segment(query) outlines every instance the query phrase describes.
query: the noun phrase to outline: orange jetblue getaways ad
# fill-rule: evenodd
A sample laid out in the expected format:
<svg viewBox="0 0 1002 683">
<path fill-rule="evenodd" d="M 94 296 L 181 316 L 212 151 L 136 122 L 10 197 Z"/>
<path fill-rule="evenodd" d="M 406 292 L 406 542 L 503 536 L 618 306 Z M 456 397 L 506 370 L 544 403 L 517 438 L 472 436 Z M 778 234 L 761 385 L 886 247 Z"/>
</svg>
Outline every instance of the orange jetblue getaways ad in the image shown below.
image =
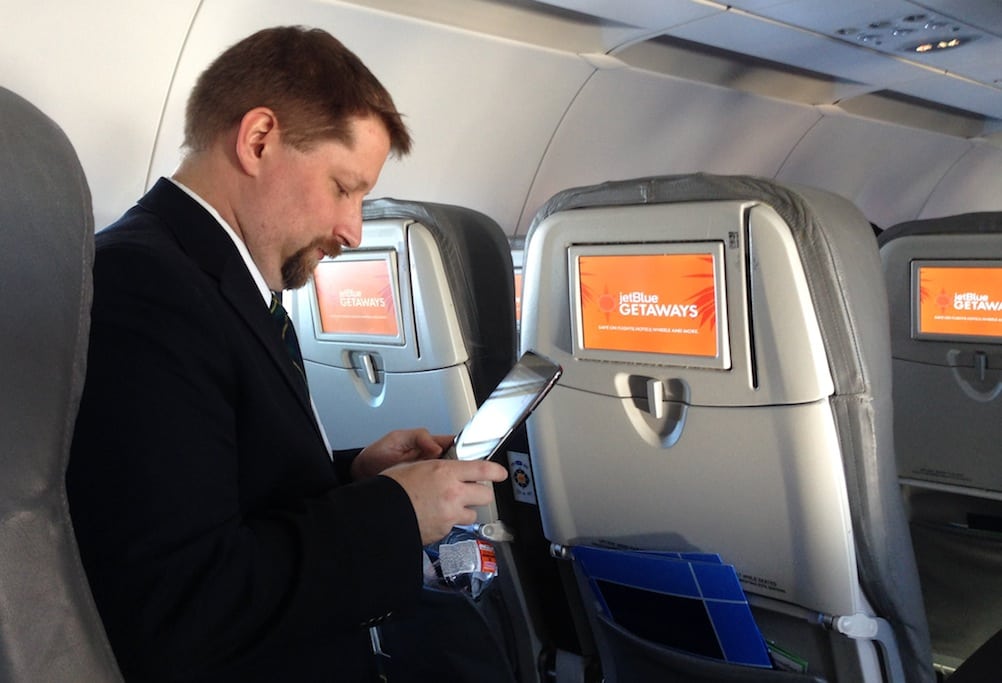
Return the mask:
<svg viewBox="0 0 1002 683">
<path fill-rule="evenodd" d="M 918 334 L 923 335 L 945 335 L 955 337 L 989 337 L 1002 338 L 1002 267 L 946 266 L 920 265 L 918 269 L 919 285 L 919 297 Z"/>
<path fill-rule="evenodd" d="M 674 254 L 581 255 L 578 264 L 579 272 L 582 332 L 582 347 L 590 349 L 717 357 L 716 300 L 713 254 Z"/>
<path fill-rule="evenodd" d="M 385 258 L 325 261 L 319 264 L 314 274 L 322 328 L 323 332 L 328 334 L 369 335 L 396 337 L 399 332 L 397 309 L 389 260 Z"/>
</svg>

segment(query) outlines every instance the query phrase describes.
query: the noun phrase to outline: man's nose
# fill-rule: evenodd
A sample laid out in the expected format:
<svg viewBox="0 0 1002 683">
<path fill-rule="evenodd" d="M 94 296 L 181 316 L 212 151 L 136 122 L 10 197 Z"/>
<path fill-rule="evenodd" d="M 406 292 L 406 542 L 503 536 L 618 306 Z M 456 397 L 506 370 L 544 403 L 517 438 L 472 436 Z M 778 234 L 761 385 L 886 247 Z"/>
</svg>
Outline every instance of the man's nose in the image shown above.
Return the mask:
<svg viewBox="0 0 1002 683">
<path fill-rule="evenodd" d="M 335 235 L 342 244 L 347 247 L 352 248 L 359 246 L 362 235 L 362 210 L 361 203 L 360 203 L 350 211 L 348 215 L 343 216 L 335 229 Z"/>
</svg>

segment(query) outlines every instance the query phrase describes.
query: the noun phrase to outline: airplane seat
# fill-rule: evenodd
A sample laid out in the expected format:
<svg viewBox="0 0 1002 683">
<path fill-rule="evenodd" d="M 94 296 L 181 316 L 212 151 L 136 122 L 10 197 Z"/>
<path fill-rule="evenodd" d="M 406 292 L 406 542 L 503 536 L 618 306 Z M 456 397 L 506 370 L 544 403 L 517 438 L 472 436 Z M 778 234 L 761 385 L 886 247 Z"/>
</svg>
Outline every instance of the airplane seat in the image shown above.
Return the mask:
<svg viewBox="0 0 1002 683">
<path fill-rule="evenodd" d="M 463 207 L 390 199 L 367 200 L 363 208 L 364 229 L 360 246 L 319 264 L 312 286 L 293 293 L 292 314 L 299 333 L 310 388 L 334 449 L 349 449 L 363 446 L 399 426 L 422 425 L 434 433 L 457 432 L 515 362 L 516 347 L 511 257 L 505 234 L 490 217 Z"/>
<path fill-rule="evenodd" d="M 363 234 L 360 246 L 319 264 L 311 285 L 292 294 L 291 310 L 299 335 L 310 388 L 321 420 L 335 450 L 363 447 L 393 429 L 421 426 L 439 434 L 456 434 L 516 361 L 513 271 L 509 245 L 503 230 L 488 216 L 465 207 L 385 198 L 363 203 Z M 529 635 L 522 636 L 523 617 L 508 612 L 521 603 L 509 544 L 495 543 L 499 574 L 478 602 L 448 591 L 426 590 L 420 613 L 393 617 L 382 626 L 384 650 L 397 662 L 406 664 L 410 678 L 419 680 L 423 666 L 444 682 L 445 672 L 488 661 L 497 680 L 508 680 L 507 668 L 533 657 L 512 652 L 531 647 Z M 505 495 L 501 484 L 496 489 L 499 500 Z"/>
<path fill-rule="evenodd" d="M 526 239 L 520 346 L 552 357 L 564 366 L 563 378 L 530 418 L 527 429 L 543 530 L 556 555 L 568 559 L 606 680 L 921 682 L 934 681 L 923 607 L 895 468 L 891 426 L 890 351 L 880 258 L 870 225 L 850 202 L 821 190 L 788 187 L 760 178 L 698 174 L 634 179 L 566 190 L 552 197 L 535 216 Z"/>
<path fill-rule="evenodd" d="M 1002 314 L 1002 213 L 986 212 L 912 221 L 888 228 L 879 238 L 890 308 L 896 451 L 932 642 L 935 664 L 947 675 L 1002 627 L 1002 471 L 997 462 L 998 445 L 1002 440 Z M 996 644 L 996 663 L 1002 660 L 1002 649 Z"/>
<path fill-rule="evenodd" d="M 0 369 L 0 445 L 3 472 L 0 476 L 0 681 L 19 682 L 84 680 L 97 682 L 121 680 L 80 562 L 66 499 L 64 478 L 77 410 L 83 386 L 88 340 L 94 227 L 89 188 L 74 149 L 62 130 L 40 110 L 12 91 L 0 87 L 0 277 L 5 294 L 4 333 L 0 338 L 6 361 Z"/>
</svg>

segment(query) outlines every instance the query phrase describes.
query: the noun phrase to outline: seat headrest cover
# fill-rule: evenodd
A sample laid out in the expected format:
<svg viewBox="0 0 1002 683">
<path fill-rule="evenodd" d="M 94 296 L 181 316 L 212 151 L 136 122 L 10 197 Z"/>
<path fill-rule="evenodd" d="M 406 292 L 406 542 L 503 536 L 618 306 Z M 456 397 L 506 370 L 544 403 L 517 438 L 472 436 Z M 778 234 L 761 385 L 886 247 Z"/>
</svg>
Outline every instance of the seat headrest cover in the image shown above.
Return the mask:
<svg viewBox="0 0 1002 683">
<path fill-rule="evenodd" d="M 403 219 L 420 223 L 428 229 L 439 246 L 447 278 L 471 361 L 470 369 L 476 402 L 480 404 L 514 364 L 517 346 L 514 305 L 514 284 L 511 251 L 504 232 L 493 219 L 472 209 L 451 205 L 384 198 L 366 201 L 363 207 L 363 220 Z"/>
<path fill-rule="evenodd" d="M 37 428 L 53 419 L 53 394 L 70 385 L 65 378 L 77 372 L 71 394 L 59 398 L 59 420 L 72 419 L 81 393 L 89 318 L 89 308 L 93 251 L 93 219 L 89 189 L 72 146 L 57 125 L 32 105 L 8 90 L 0 90 L 3 124 L 0 129 L 0 187 L 3 194 L 0 203 L 0 267 L 7 314 L 20 317 L 20 325 L 6 324 L 3 342 L 7 362 L 0 365 L 4 392 L 0 393 L 4 416 L 20 416 L 22 447 L 13 452 L 25 459 L 12 471 L 18 476 L 50 479 L 53 470 L 64 468 L 69 443 L 55 443 L 72 437 L 72 424 L 63 424 L 57 433 Z M 0 506 L 17 496 L 23 482 L 15 482 L 6 474 L 0 483 Z M 38 458 L 34 451 L 43 439 L 54 441 L 50 452 L 60 454 L 58 459 Z"/>
<path fill-rule="evenodd" d="M 923 219 L 901 223 L 891 227 L 881 233 L 878 237 L 878 242 L 881 247 L 891 241 L 902 237 L 928 235 L 990 234 L 1002 232 L 1002 212 L 975 212 L 939 218 Z"/>
<path fill-rule="evenodd" d="M 82 169 L 68 138 L 51 119 L 18 95 L 0 87 L 0 291 L 4 293 L 0 373 L 0 539 L 0 681 L 67 680 L 110 681 L 121 680 L 91 597 L 75 545 L 65 492 L 64 478 L 85 372 L 91 296 L 94 228 L 90 192 Z"/>
</svg>

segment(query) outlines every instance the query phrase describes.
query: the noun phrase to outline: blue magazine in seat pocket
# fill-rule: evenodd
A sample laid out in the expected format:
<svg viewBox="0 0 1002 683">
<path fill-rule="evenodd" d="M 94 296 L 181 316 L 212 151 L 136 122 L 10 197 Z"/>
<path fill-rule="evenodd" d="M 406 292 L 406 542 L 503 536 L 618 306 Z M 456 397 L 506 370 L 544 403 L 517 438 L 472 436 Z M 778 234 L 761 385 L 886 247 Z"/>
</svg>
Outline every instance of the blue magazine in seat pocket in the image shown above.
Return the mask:
<svg viewBox="0 0 1002 683">
<path fill-rule="evenodd" d="M 582 546 L 572 548 L 572 554 L 588 579 L 604 613 L 622 627 L 642 638 L 669 647 L 735 664 L 772 668 L 772 663 L 763 637 L 756 624 L 734 567 L 723 563 L 718 556 L 704 553 L 682 553 L 611 549 Z"/>
</svg>

